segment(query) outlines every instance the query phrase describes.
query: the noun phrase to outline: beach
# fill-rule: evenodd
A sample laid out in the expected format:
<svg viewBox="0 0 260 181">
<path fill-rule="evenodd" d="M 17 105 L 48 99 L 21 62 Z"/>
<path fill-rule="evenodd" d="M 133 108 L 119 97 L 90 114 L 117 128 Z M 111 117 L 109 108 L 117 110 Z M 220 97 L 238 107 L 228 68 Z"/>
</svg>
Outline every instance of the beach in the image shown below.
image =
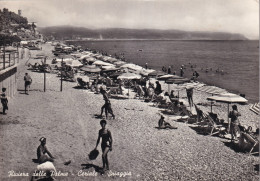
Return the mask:
<svg viewBox="0 0 260 181">
<path fill-rule="evenodd" d="M 10 171 L 32 174 L 38 165 L 31 160 L 37 158 L 36 149 L 40 143 L 39 139 L 43 136 L 47 138 L 47 146 L 49 150 L 55 157 L 54 163 L 56 170 L 63 174 L 55 176 L 56 180 L 168 180 L 259 180 L 259 157 L 237 151 L 228 139 L 207 135 L 198 134 L 195 130 L 194 125 L 174 121 L 174 117 L 165 115 L 167 121 L 179 128 L 175 130 L 157 130 L 158 122 L 162 109 L 153 106 L 153 103 L 148 103 L 138 99 L 110 99 L 116 118 L 107 120 L 107 128 L 111 131 L 113 139 L 113 150 L 108 153 L 110 164 L 110 170 L 104 174 L 94 173 L 102 166 L 101 149 L 99 144 L 98 149 L 100 153 L 96 160 L 89 160 L 88 155 L 95 147 L 100 127 L 100 120 L 94 116 L 100 113 L 100 109 L 104 103 L 102 95 L 93 93 L 88 90 L 76 88 L 77 82 L 63 81 L 63 90 L 60 92 L 60 79 L 57 74 L 47 73 L 47 79 L 46 92 L 43 91 L 43 73 L 28 71 L 28 63 L 35 64 L 38 60 L 25 57 L 18 66 L 18 90 L 16 96 L 9 101 L 9 109 L 7 115 L 0 115 L 0 136 L 1 140 L 0 155 L 0 172 L 1 180 L 28 180 L 30 176 L 10 176 Z M 246 105 L 238 105 L 238 109 L 241 113 L 240 122 L 246 127 L 251 126 L 254 132 L 258 126 L 258 115 L 249 110 L 251 104 Z M 207 103 L 209 106 L 198 106 L 204 112 L 210 112 L 209 101 L 205 100 L 210 94 L 194 90 L 194 103 Z M 227 120 L 227 103 L 214 103 L 213 112 L 223 119 Z M 32 58 L 39 53 L 43 53 L 48 56 L 47 63 L 51 62 L 54 57 L 51 52 L 54 47 L 49 44 L 42 44 L 42 51 L 31 51 Z M 33 81 L 29 95 L 23 94 L 24 84 L 23 77 L 25 72 L 29 72 Z M 186 93 L 183 89 L 179 96 L 187 102 Z M 68 160 L 72 162 L 68 165 L 63 164 Z M 163 89 L 167 89 L 167 85 L 163 85 Z"/>
</svg>

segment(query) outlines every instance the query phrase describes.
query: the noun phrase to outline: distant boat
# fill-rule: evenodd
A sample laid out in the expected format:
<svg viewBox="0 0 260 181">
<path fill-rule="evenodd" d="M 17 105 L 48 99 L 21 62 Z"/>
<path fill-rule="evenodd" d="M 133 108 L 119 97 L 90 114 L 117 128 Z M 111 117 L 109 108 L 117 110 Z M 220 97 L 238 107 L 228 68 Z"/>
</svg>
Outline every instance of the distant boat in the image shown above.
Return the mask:
<svg viewBox="0 0 260 181">
<path fill-rule="evenodd" d="M 100 33 L 100 38 L 98 39 L 103 40 L 103 37 Z"/>
<path fill-rule="evenodd" d="M 143 49 L 139 49 L 138 51 L 143 51 Z"/>
</svg>

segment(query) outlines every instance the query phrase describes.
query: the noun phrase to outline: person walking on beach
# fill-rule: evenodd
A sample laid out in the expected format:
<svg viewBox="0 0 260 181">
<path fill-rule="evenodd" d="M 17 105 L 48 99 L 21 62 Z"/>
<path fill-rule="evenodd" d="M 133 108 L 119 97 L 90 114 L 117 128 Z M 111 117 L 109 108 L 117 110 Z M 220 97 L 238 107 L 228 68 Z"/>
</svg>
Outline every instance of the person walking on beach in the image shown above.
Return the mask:
<svg viewBox="0 0 260 181">
<path fill-rule="evenodd" d="M 31 76 L 27 73 L 26 72 L 24 77 L 25 85 L 25 94 L 29 95 L 30 94 L 26 92 L 28 91 L 29 93 L 29 89 L 32 82 L 32 80 Z"/>
<path fill-rule="evenodd" d="M 193 105 L 193 88 L 191 87 L 189 88 L 187 88 L 186 90 L 188 101 L 191 108 Z"/>
<path fill-rule="evenodd" d="M 232 108 L 233 110 L 229 112 L 229 117 L 231 120 L 230 125 L 231 141 L 232 142 L 237 141 L 237 133 L 239 130 L 239 129 L 238 125 L 240 124 L 238 118 L 238 117 L 242 115 L 239 113 L 236 105 L 233 105 Z"/>
<path fill-rule="evenodd" d="M 3 110 L 2 114 L 5 115 L 6 115 L 6 112 L 4 111 L 8 110 L 8 101 L 5 91 L 6 93 L 6 88 L 2 88 L 1 99 L 2 106 Z"/>
<path fill-rule="evenodd" d="M 112 151 L 112 142 L 113 144 L 112 136 L 111 132 L 106 128 L 106 124 L 107 124 L 106 120 L 102 120 L 101 119 L 100 124 L 102 128 L 102 129 L 99 130 L 98 137 L 95 149 L 96 150 L 98 145 L 100 141 L 100 138 L 102 138 L 101 146 L 102 152 L 103 171 L 108 170 L 109 170 L 109 168 L 108 155 L 107 155 L 109 151 Z"/>
<path fill-rule="evenodd" d="M 38 146 L 37 151 L 37 155 L 38 161 L 40 164 L 48 161 L 52 162 L 55 160 L 53 160 L 54 158 L 50 152 L 48 150 L 46 146 L 46 139 L 45 137 L 41 137 L 39 141 L 42 143 Z M 47 156 L 46 154 L 47 152 Z"/>
<path fill-rule="evenodd" d="M 106 118 L 108 117 L 108 113 L 110 113 L 112 116 L 114 120 L 115 118 L 115 114 L 114 116 L 110 101 L 109 100 L 107 92 L 101 87 L 100 90 L 100 92 L 103 96 L 104 101 L 105 99 L 105 103 L 101 108 L 101 112 L 100 117 L 102 117 L 104 109 L 105 109 Z"/>
</svg>

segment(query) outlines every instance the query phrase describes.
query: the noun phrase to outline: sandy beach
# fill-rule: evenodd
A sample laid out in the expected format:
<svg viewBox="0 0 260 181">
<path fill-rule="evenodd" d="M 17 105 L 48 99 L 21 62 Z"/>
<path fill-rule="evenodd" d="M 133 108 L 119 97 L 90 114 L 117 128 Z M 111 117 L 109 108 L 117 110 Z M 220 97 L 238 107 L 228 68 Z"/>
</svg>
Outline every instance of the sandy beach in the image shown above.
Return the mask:
<svg viewBox="0 0 260 181">
<path fill-rule="evenodd" d="M 194 125 L 173 121 L 172 116 L 166 116 L 167 121 L 179 128 L 175 130 L 160 130 L 156 128 L 160 117 L 158 113 L 162 111 L 151 103 L 146 103 L 142 100 L 134 99 L 110 99 L 116 118 L 107 120 L 107 128 L 111 131 L 113 138 L 113 151 L 108 153 L 110 164 L 110 170 L 104 174 L 97 173 L 93 175 L 89 174 L 99 170 L 97 168 L 102 166 L 102 159 L 100 154 L 96 160 L 89 160 L 88 155 L 90 151 L 94 149 L 100 127 L 100 119 L 94 117 L 100 113 L 100 109 L 104 102 L 101 94 L 95 94 L 88 90 L 75 88 L 78 84 L 75 82 L 63 81 L 63 91 L 60 93 L 60 80 L 55 73 L 46 73 L 47 81 L 46 92 L 43 91 L 43 73 L 28 71 L 28 63 L 33 64 L 41 60 L 25 58 L 19 62 L 18 89 L 16 96 L 9 101 L 9 109 L 6 115 L 0 115 L 0 137 L 1 141 L 0 152 L 0 180 L 30 180 L 28 176 L 9 176 L 10 170 L 19 173 L 33 173 L 37 165 L 32 159 L 37 159 L 36 150 L 40 143 L 39 139 L 43 136 L 47 138 L 47 147 L 56 159 L 54 163 L 56 170 L 69 176 L 56 176 L 56 180 L 181 180 L 259 180 L 259 157 L 237 151 L 228 139 L 207 135 L 198 134 L 194 129 Z M 252 126 L 254 132 L 258 126 L 258 116 L 249 110 L 251 105 L 238 105 L 238 109 L 242 115 L 240 119 L 242 126 Z M 227 104 L 215 103 L 213 110 L 221 119 L 227 120 Z M 53 56 L 50 51 L 54 48 L 49 44 L 42 44 L 42 51 L 31 51 L 32 57 L 41 52 L 48 56 L 47 63 L 51 62 Z M 23 77 L 25 72 L 29 73 L 33 80 L 29 95 L 23 94 L 24 84 Z M 210 94 L 194 90 L 194 103 L 210 103 L 206 99 Z M 205 112 L 210 112 L 210 106 L 199 106 Z M 187 100 L 185 91 L 180 91 L 180 97 Z M 63 164 L 67 160 L 72 160 L 68 166 Z M 99 144 L 98 148 L 101 154 L 101 148 Z M 123 178 L 122 172 L 126 174 Z M 162 88 L 167 89 L 166 85 Z"/>
</svg>

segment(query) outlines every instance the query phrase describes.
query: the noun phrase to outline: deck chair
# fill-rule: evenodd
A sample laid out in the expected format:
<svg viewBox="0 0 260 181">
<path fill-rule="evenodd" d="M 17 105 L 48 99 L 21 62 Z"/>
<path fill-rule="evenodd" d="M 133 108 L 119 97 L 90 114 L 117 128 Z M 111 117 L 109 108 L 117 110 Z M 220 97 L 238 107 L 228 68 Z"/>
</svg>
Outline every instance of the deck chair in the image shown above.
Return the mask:
<svg viewBox="0 0 260 181">
<path fill-rule="evenodd" d="M 242 132 L 239 138 L 239 147 L 244 150 L 249 150 L 249 154 L 251 154 L 249 155 L 259 153 L 259 140 L 258 136 L 256 137 L 255 137 L 252 135 L 248 133 L 244 132 Z M 258 147 L 258 150 L 254 152 L 253 151 L 257 149 Z"/>
<path fill-rule="evenodd" d="M 194 105 L 197 115 L 197 124 L 204 122 L 208 122 L 206 120 L 205 114 L 203 114 L 203 111 L 199 109 L 199 108 L 195 103 Z"/>
<path fill-rule="evenodd" d="M 208 123 L 209 128 L 211 128 L 210 133 L 211 136 L 217 134 L 222 133 L 223 135 L 223 132 L 222 131 L 227 129 L 222 125 L 220 124 L 218 125 L 213 118 L 209 115 L 204 115 L 207 117 Z"/>
</svg>

